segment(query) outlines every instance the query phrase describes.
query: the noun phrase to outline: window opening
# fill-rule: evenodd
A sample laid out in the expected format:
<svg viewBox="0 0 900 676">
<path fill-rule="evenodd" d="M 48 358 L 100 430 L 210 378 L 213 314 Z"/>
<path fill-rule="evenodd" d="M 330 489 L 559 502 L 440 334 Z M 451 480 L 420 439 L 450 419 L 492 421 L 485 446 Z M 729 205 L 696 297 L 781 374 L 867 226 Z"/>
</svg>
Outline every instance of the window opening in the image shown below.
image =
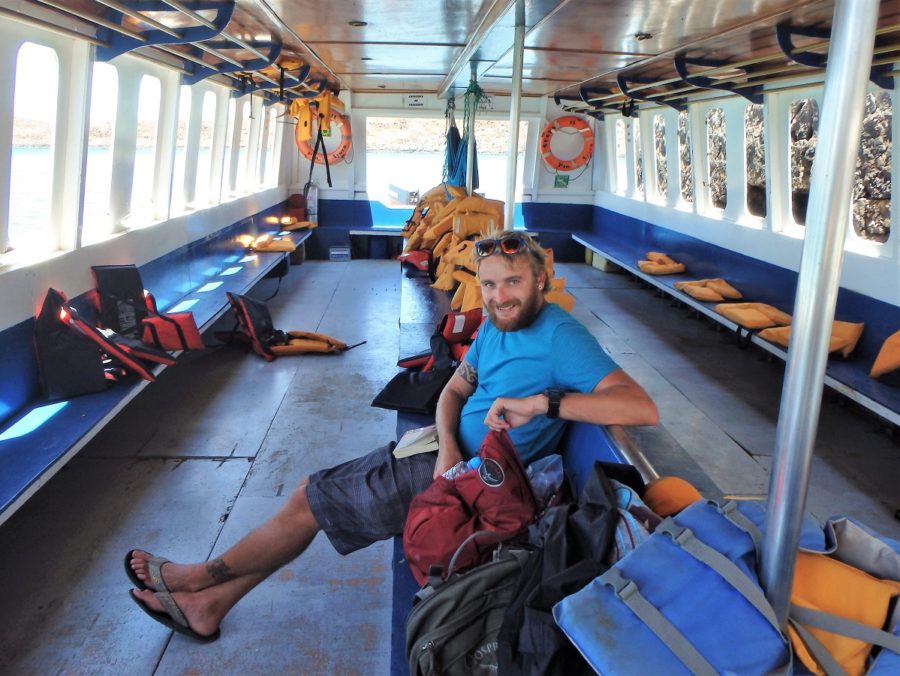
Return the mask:
<svg viewBox="0 0 900 676">
<path fill-rule="evenodd" d="M 186 162 L 186 146 L 192 97 L 192 88 L 187 85 L 181 85 L 179 97 L 179 110 L 176 131 L 176 137 L 175 156 L 172 187 L 171 210 L 172 215 L 181 213 L 186 207 L 184 186 Z"/>
<path fill-rule="evenodd" d="M 639 118 L 633 121 L 633 136 L 635 164 L 635 179 L 636 193 L 643 194 L 644 190 L 643 167 L 643 158 Z"/>
<path fill-rule="evenodd" d="M 199 145 L 198 152 L 194 206 L 201 208 L 209 204 L 211 200 L 210 188 L 212 156 L 212 150 L 217 102 L 215 94 L 208 90 L 203 96 L 201 115 Z"/>
<path fill-rule="evenodd" d="M 131 226 L 149 223 L 156 219 L 155 196 L 155 177 L 158 130 L 160 114 L 161 90 L 161 83 L 158 77 L 147 75 L 141 77 L 139 92 L 137 135 L 130 212 L 127 223 Z"/>
<path fill-rule="evenodd" d="M 763 106 L 759 104 L 748 104 L 745 110 L 744 118 L 745 140 L 746 170 L 746 204 L 748 213 L 755 216 L 765 217 L 767 212 L 766 201 L 766 180 L 764 122 Z"/>
<path fill-rule="evenodd" d="M 720 108 L 709 109 L 706 116 L 707 134 L 707 150 L 708 182 L 710 203 L 714 208 L 725 209 L 727 202 L 726 179 L 727 175 L 726 170 L 725 123 L 724 110 Z"/>
<path fill-rule="evenodd" d="M 54 146 L 59 70 L 58 58 L 55 50 L 25 41 L 17 54 L 13 114 L 13 137 L 11 162 L 8 238 L 11 249 L 38 252 L 48 252 L 55 249 L 57 240 L 51 218 L 51 208 L 53 201 Z M 40 80 L 40 93 L 33 87 L 36 79 Z"/>
<path fill-rule="evenodd" d="M 627 139 L 626 126 L 624 120 L 616 120 L 615 131 L 616 165 L 616 192 L 624 193 L 627 188 L 627 159 L 626 155 L 627 149 Z"/>
<path fill-rule="evenodd" d="M 857 159 L 853 194 L 852 215 L 854 232 L 860 239 L 880 243 L 886 243 L 890 236 L 890 209 L 892 176 L 891 172 L 892 152 L 892 103 L 888 92 L 867 93 L 862 130 L 860 150 Z"/>
<path fill-rule="evenodd" d="M 110 206 L 110 187 L 112 168 L 112 147 L 118 98 L 118 73 L 115 67 L 107 63 L 95 62 L 92 68 L 92 78 L 85 183 L 84 208 L 82 220 L 82 245 L 90 244 L 101 241 L 112 232 L 112 224 Z"/>
<path fill-rule="evenodd" d="M 266 163 L 264 179 L 264 184 L 271 186 L 277 185 L 278 181 L 278 159 L 276 156 L 280 154 L 280 143 L 284 126 L 279 116 L 283 113 L 282 105 L 270 107 L 269 112 L 270 119 L 269 126 L 269 132 L 266 150 Z"/>
<path fill-rule="evenodd" d="M 445 156 L 445 118 L 417 118 L 369 117 L 366 121 L 366 174 L 369 199 L 395 206 L 409 204 L 408 197 L 410 192 L 422 193 L 441 183 Z M 479 182 L 477 192 L 491 199 L 506 200 L 506 175 L 508 156 L 509 122 L 504 120 L 475 120 Z M 520 121 L 515 196 L 521 199 L 525 144 L 527 139 L 528 121 Z M 416 177 L 401 184 L 400 176 Z"/>
<path fill-rule="evenodd" d="M 666 145 L 665 133 L 666 129 L 665 120 L 662 115 L 655 115 L 653 120 L 655 161 L 657 185 L 657 190 L 660 197 L 665 199 L 667 197 L 668 179 Z"/>
<path fill-rule="evenodd" d="M 238 104 L 236 100 L 229 97 L 227 107 L 228 112 L 225 139 L 225 146 L 223 156 L 223 167 L 219 201 L 223 200 L 225 196 L 233 195 L 235 187 L 232 178 L 232 173 L 233 159 L 232 155 L 234 131 L 234 127 L 236 119 L 236 112 Z"/>
<path fill-rule="evenodd" d="M 812 166 L 816 147 L 819 112 L 817 102 L 812 98 L 791 102 L 789 115 L 790 119 L 791 195 L 792 216 L 796 224 L 805 226 Z"/>
<path fill-rule="evenodd" d="M 272 124 L 272 106 L 261 108 L 262 118 L 262 123 L 260 126 L 260 136 L 257 147 L 257 152 L 256 173 L 257 177 L 256 182 L 259 187 L 265 185 L 266 166 L 268 161 L 270 138 L 274 139 L 274 130 Z"/>
<path fill-rule="evenodd" d="M 680 193 L 683 200 L 689 203 L 693 203 L 694 199 L 693 166 L 692 159 L 692 152 L 690 140 L 690 122 L 687 111 L 680 111 L 678 119 L 679 161 Z"/>
<path fill-rule="evenodd" d="M 237 161 L 237 173 L 235 189 L 235 194 L 243 194 L 247 191 L 248 151 L 250 134 L 250 130 L 252 123 L 252 111 L 250 102 L 246 101 L 239 106 L 239 116 L 235 123 L 240 125 L 240 136 Z"/>
</svg>

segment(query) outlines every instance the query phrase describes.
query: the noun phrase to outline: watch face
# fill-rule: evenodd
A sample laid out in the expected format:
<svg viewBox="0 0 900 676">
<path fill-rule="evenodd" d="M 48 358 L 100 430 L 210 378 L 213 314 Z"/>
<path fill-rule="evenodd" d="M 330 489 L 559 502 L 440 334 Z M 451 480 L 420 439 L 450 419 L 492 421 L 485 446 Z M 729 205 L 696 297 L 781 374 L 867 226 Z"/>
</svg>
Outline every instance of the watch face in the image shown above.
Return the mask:
<svg viewBox="0 0 900 676">
<path fill-rule="evenodd" d="M 478 469 L 479 475 L 482 481 L 489 487 L 499 487 L 503 482 L 505 477 L 504 472 L 500 464 L 496 461 L 492 459 L 485 459 Z"/>
</svg>

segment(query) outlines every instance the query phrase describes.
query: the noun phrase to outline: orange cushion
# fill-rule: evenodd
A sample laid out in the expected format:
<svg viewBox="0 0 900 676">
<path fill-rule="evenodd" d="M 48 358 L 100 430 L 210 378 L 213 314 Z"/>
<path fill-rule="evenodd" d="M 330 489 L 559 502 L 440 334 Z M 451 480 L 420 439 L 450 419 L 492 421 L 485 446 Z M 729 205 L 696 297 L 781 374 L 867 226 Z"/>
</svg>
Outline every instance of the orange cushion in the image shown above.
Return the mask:
<svg viewBox="0 0 900 676">
<path fill-rule="evenodd" d="M 879 629 L 884 626 L 892 598 L 900 594 L 900 583 L 876 578 L 863 571 L 822 554 L 800 551 L 798 554 L 790 602 L 800 606 L 830 613 Z M 865 661 L 873 645 L 866 642 L 807 626 L 807 630 L 819 640 L 848 674 L 865 674 Z M 789 627 L 789 633 L 796 655 L 804 665 L 815 673 L 823 673 L 793 629 Z"/>
<path fill-rule="evenodd" d="M 837 320 L 833 324 L 829 345 L 829 352 L 840 351 L 845 358 L 853 351 L 864 328 L 864 323 L 853 323 Z M 760 337 L 788 348 L 790 337 L 790 326 L 784 326 L 775 328 L 767 328 L 759 333 Z"/>
<path fill-rule="evenodd" d="M 690 283 L 684 285 L 681 290 L 699 300 L 707 302 L 719 302 L 724 300 L 723 296 L 713 289 L 709 287 L 697 284 Z"/>
<path fill-rule="evenodd" d="M 855 348 L 865 326 L 865 323 L 854 323 L 838 320 L 834 320 L 832 328 L 831 340 L 833 345 L 836 339 L 839 346 L 830 348 L 830 351 L 840 350 L 844 358 L 848 357 Z"/>
<path fill-rule="evenodd" d="M 886 339 L 882 346 L 870 371 L 870 377 L 875 378 L 900 368 L 900 331 L 897 331 Z"/>
<path fill-rule="evenodd" d="M 648 260 L 657 263 L 668 265 L 676 264 L 676 261 L 669 257 L 667 254 L 659 252 L 648 252 L 645 257 Z"/>
<path fill-rule="evenodd" d="M 706 281 L 705 287 L 715 291 L 725 298 L 732 299 L 741 299 L 742 295 L 739 291 L 723 279 L 719 278 L 707 279 Z"/>
<path fill-rule="evenodd" d="M 779 325 L 789 325 L 792 317 L 772 306 L 762 303 L 726 303 L 715 306 L 715 311 L 747 329 L 762 329 Z"/>
<path fill-rule="evenodd" d="M 684 272 L 685 268 L 683 264 L 674 263 L 670 264 L 655 262 L 647 260 L 642 260 L 637 262 L 640 270 L 648 274 L 660 275 L 669 274 L 674 274 Z"/>
<path fill-rule="evenodd" d="M 644 502 L 652 511 L 661 516 L 670 516 L 676 514 L 689 505 L 703 498 L 694 486 L 685 480 L 678 477 L 669 476 L 652 480 L 646 486 L 642 498 Z"/>
</svg>

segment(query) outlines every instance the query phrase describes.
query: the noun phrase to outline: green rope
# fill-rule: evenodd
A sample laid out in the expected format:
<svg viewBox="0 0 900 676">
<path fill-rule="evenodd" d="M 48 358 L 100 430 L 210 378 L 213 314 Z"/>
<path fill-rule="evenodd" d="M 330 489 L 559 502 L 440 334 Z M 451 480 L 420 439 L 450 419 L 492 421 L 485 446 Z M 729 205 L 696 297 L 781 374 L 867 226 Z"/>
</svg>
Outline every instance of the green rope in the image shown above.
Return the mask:
<svg viewBox="0 0 900 676">
<path fill-rule="evenodd" d="M 464 124 L 463 139 L 468 139 L 470 115 L 473 118 L 480 102 L 485 96 L 484 92 L 479 86 L 475 80 L 471 80 L 464 96 Z"/>
</svg>

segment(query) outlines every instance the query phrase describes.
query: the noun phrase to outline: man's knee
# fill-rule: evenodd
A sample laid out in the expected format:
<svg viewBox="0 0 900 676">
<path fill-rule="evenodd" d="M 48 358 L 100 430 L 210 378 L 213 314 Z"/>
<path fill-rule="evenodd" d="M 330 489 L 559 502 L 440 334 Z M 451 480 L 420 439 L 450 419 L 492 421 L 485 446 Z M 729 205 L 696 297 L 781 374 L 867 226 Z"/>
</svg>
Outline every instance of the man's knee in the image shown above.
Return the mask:
<svg viewBox="0 0 900 676">
<path fill-rule="evenodd" d="M 287 508 L 293 518 L 296 518 L 302 525 L 311 526 L 318 529 L 319 527 L 311 508 L 309 502 L 307 493 L 309 482 L 308 478 L 304 478 L 290 496 L 288 501 Z"/>
</svg>

